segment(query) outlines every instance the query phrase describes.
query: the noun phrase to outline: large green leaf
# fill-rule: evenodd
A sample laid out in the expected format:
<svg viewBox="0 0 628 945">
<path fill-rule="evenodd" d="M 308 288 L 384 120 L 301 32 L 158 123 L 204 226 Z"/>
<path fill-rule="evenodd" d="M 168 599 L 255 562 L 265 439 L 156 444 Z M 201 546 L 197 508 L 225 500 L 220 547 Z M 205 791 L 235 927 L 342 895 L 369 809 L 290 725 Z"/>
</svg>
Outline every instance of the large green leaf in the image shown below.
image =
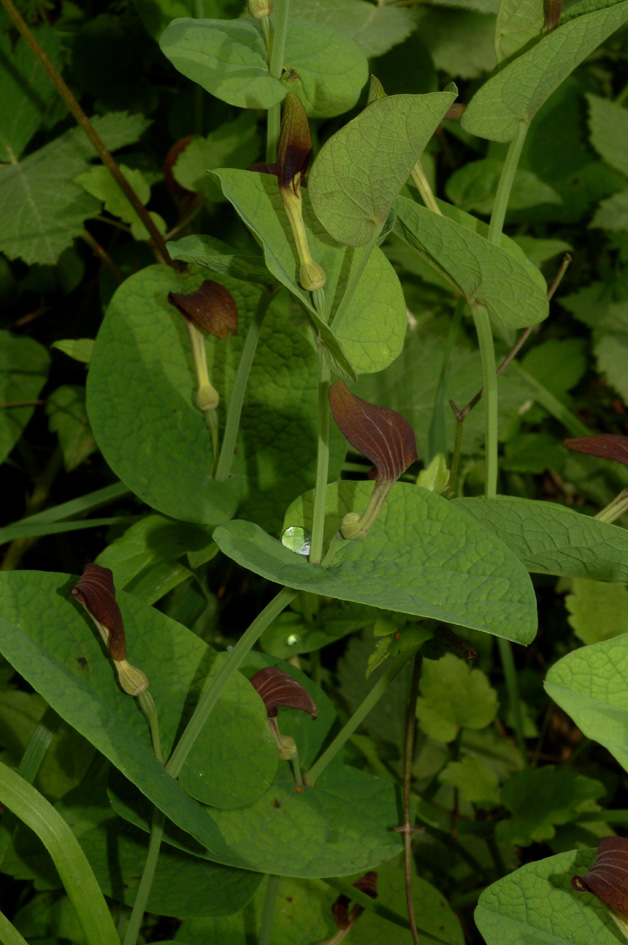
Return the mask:
<svg viewBox="0 0 628 945">
<path fill-rule="evenodd" d="M 17 337 L 6 331 L 0 331 L 0 399 L 3 404 L 10 405 L 0 409 L 0 462 L 4 461 L 21 435 L 34 411 L 34 406 L 9 406 L 14 403 L 36 400 L 47 378 L 50 361 L 48 353 L 38 342 L 27 337 Z"/>
<path fill-rule="evenodd" d="M 109 464 L 129 487 L 153 508 L 175 518 L 200 524 L 214 524 L 233 515 L 240 493 L 247 513 L 270 528 L 276 527 L 287 502 L 313 483 L 316 451 L 317 369 L 316 353 L 306 336 L 273 303 L 264 323 L 250 377 L 232 479 L 223 484 L 210 479 L 212 457 L 209 433 L 204 416 L 192 403 L 196 383 L 184 320 L 167 299 L 168 291 L 185 292 L 198 288 L 203 275 L 180 275 L 165 267 L 153 266 L 127 279 L 114 295 L 97 338 L 88 376 L 87 406 L 95 437 Z M 223 401 L 218 408 L 221 420 L 230 395 L 246 332 L 261 291 L 260 287 L 219 276 L 235 297 L 240 317 L 239 333 L 228 340 L 208 339 L 207 348 L 210 375 Z"/>
<path fill-rule="evenodd" d="M 332 117 L 346 111 L 355 104 L 368 75 L 367 62 L 362 52 L 352 41 L 332 28 L 297 20 L 290 20 L 284 59 L 285 77 L 281 82 L 269 73 L 267 52 L 261 30 L 253 20 L 210 20 L 183 18 L 172 21 L 160 36 L 161 49 L 179 71 L 212 94 L 233 105 L 245 108 L 270 108 L 283 100 L 287 90 L 298 94 L 311 117 Z"/>
<path fill-rule="evenodd" d="M 182 789 L 167 777 L 153 756 L 147 723 L 134 700 L 120 691 L 111 661 L 107 659 L 92 625 L 69 593 L 73 580 L 66 575 L 40 572 L 11 572 L 0 583 L 0 599 L 2 603 L 2 653 L 62 717 L 86 737 L 159 806 L 176 819 L 171 810 L 175 797 L 186 810 Z M 246 679 L 238 674 L 232 678 L 213 715 L 211 724 L 202 731 L 181 773 L 180 781 L 208 803 L 237 807 L 262 794 L 271 782 L 277 766 L 276 744 L 268 731 L 265 707 Z M 127 635 L 128 659 L 148 674 L 151 693 L 157 707 L 163 750 L 167 758 L 182 723 L 186 720 L 206 678 L 217 669 L 216 654 L 192 632 L 129 595 L 119 594 Z M 146 787 L 150 780 L 156 781 L 155 791 Z"/>
<path fill-rule="evenodd" d="M 411 10 L 385 5 L 376 6 L 363 0 L 299 0 L 298 13 L 300 18 L 329 26 L 353 40 L 367 57 L 380 56 L 393 46 L 401 42 L 411 33 L 415 26 L 415 19 Z"/>
<path fill-rule="evenodd" d="M 595 519 L 555 504 L 513 497 L 500 496 L 494 499 L 474 498 L 454 499 L 454 505 L 490 529 L 511 549 L 530 571 L 622 583 L 628 583 L 628 532 L 624 529 Z"/>
<path fill-rule="evenodd" d="M 536 631 L 536 610 L 533 589 L 525 569 L 505 545 L 441 497 L 418 487 L 397 483 L 386 500 L 381 514 L 364 541 L 344 541 L 328 568 L 310 564 L 302 557 L 292 552 L 252 523 L 239 520 L 223 524 L 213 534 L 221 550 L 240 564 L 276 583 L 323 595 L 477 628 L 524 644 L 532 640 Z M 334 533 L 346 511 L 363 512 L 373 487 L 370 483 L 343 482 L 328 487 L 326 533 Z M 311 495 L 305 497 L 303 509 L 293 505 L 294 524 L 311 527 Z"/>
<path fill-rule="evenodd" d="M 47 109 L 57 94 L 53 84 L 32 50 L 23 37 L 19 39 L 13 51 L 9 32 L 2 32 L 0 36 L 0 109 L 0 162 L 16 162 L 23 150 L 42 123 Z M 34 35 L 49 59 L 58 70 L 62 65 L 60 34 L 47 25 L 34 31 Z"/>
<path fill-rule="evenodd" d="M 582 648 L 568 654 L 552 666 L 546 677 L 545 688 L 552 699 L 568 713 L 585 735 L 599 742 L 610 751 L 624 768 L 628 771 L 628 746 L 626 742 L 626 728 L 628 724 L 628 691 L 624 683 L 628 669 L 628 634 Z"/>
<path fill-rule="evenodd" d="M 326 142 L 316 158 L 309 177 L 309 192 L 315 214 L 330 235 L 339 242 L 351 246 L 361 246 L 375 239 L 384 225 L 393 202 L 432 135 L 455 98 L 455 92 L 441 92 L 422 95 L 394 95 L 376 100 Z"/>
<path fill-rule="evenodd" d="M 96 157 L 93 147 L 81 129 L 73 128 L 18 163 L 0 169 L 0 250 L 11 259 L 19 257 L 30 263 L 36 262 L 54 264 L 64 249 L 80 234 L 85 219 L 99 212 L 101 204 L 74 182 L 74 178 L 88 168 L 90 160 Z M 148 124 L 142 117 L 111 113 L 105 117 L 92 119 L 92 123 L 110 151 L 136 141 Z"/>
<path fill-rule="evenodd" d="M 605 906 L 594 895 L 577 893 L 571 886 L 571 876 L 585 874 L 591 867 L 595 859 L 595 850 L 584 850 L 579 852 L 571 851 L 530 863 L 492 884 L 481 895 L 474 916 L 476 924 L 488 945 L 590 945 L 618 945 L 620 939 L 614 922 Z"/>
<path fill-rule="evenodd" d="M 530 43 L 541 38 L 541 32 L 545 22 L 544 0 L 502 0 L 499 6 L 495 31 L 495 45 L 498 61 L 512 57 Z"/>
<path fill-rule="evenodd" d="M 363 249 L 349 249 L 339 246 L 331 239 L 313 214 L 307 193 L 303 194 L 303 216 L 310 249 L 314 258 L 323 268 L 326 274 L 325 296 L 330 320 L 331 330 L 317 319 L 316 324 L 338 370 L 344 374 L 378 372 L 392 362 L 402 350 L 407 321 L 405 302 L 399 281 L 392 267 L 380 249 L 373 248 L 357 288 L 338 312 L 351 277 L 361 266 Z M 309 292 L 302 289 L 298 283 L 299 261 L 275 177 L 227 168 L 215 172 L 220 180 L 224 193 L 263 247 L 267 265 L 271 273 L 303 303 L 312 316 L 316 318 L 316 310 Z"/>
<path fill-rule="evenodd" d="M 537 324 L 547 316 L 549 307 L 544 286 L 531 276 L 529 266 L 525 266 L 509 252 L 443 215 L 438 215 L 405 197 L 399 196 L 394 204 L 398 227 L 402 237 L 444 272 L 465 297 L 469 304 L 480 303 L 485 305 L 493 322 L 501 328 L 522 328 Z"/>
<path fill-rule="evenodd" d="M 472 98 L 461 120 L 464 131 L 495 141 L 508 142 L 514 137 L 520 122 L 529 123 L 546 100 L 581 62 L 613 33 L 628 20 L 628 0 L 624 0 L 609 8 L 583 15 L 566 23 L 544 37 L 534 46 L 489 79 Z"/>
</svg>

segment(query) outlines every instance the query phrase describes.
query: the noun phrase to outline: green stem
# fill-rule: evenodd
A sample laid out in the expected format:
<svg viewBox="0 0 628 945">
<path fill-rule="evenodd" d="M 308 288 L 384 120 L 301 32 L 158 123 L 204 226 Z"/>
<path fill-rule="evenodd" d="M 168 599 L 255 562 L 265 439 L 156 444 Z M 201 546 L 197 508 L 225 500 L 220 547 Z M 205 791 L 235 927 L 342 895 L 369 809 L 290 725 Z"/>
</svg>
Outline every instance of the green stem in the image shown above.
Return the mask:
<svg viewBox="0 0 628 945">
<path fill-rule="evenodd" d="M 165 767 L 166 772 L 176 779 L 196 740 L 206 723 L 220 696 L 231 678 L 263 632 L 295 598 L 298 592 L 290 588 L 283 588 L 257 616 L 230 652 L 226 654 L 223 662 L 211 683 L 201 697 L 182 735 Z"/>
<path fill-rule="evenodd" d="M 434 196 L 420 161 L 419 159 L 414 166 L 411 172 L 412 179 L 426 207 L 438 215 L 442 215 L 442 212 Z"/>
<path fill-rule="evenodd" d="M 529 126 L 529 122 L 520 119 L 515 136 L 510 143 L 498 185 L 489 227 L 488 237 L 489 241 L 498 245 L 500 244 L 503 227 L 509 199 L 517 168 Z"/>
<path fill-rule="evenodd" d="M 615 521 L 628 511 L 628 487 L 626 487 L 603 509 L 595 515 L 595 518 L 603 522 L 611 523 Z"/>
<path fill-rule="evenodd" d="M 3 763 L 0 763 L 0 801 L 31 829 L 35 832 L 49 852 L 76 913 L 88 945 L 120 945 L 117 933 L 102 893 L 89 863 L 70 827 L 56 809 L 34 788 L 25 780 Z"/>
<path fill-rule="evenodd" d="M 137 697 L 139 705 L 148 722 L 150 731 L 154 754 L 158 761 L 163 762 L 159 725 L 154 700 L 147 689 Z"/>
<path fill-rule="evenodd" d="M 18 774 L 31 785 L 35 778 L 45 754 L 61 722 L 61 718 L 49 705 L 32 733 L 18 769 Z M 2 816 L 0 832 L 0 865 L 1 865 L 18 822 L 18 818 L 8 809 Z"/>
<path fill-rule="evenodd" d="M 410 657 L 409 653 L 403 653 L 394 660 L 388 668 L 378 680 L 357 709 L 328 747 L 304 776 L 304 782 L 312 788 L 324 770 L 343 747 L 388 688 L 392 682 L 407 663 Z"/>
<path fill-rule="evenodd" d="M 485 435 L 486 483 L 485 494 L 487 498 L 495 497 L 497 489 L 498 457 L 498 410 L 496 364 L 492 330 L 487 310 L 485 306 L 479 303 L 470 305 L 475 325 L 481 356 L 483 379 L 485 414 Z"/>
<path fill-rule="evenodd" d="M 219 481 L 225 481 L 230 475 L 249 376 L 258 343 L 263 322 L 274 293 L 269 289 L 265 289 L 260 298 L 246 337 L 235 376 L 228 407 L 222 441 L 222 445 L 215 472 L 215 479 Z"/>
<path fill-rule="evenodd" d="M 130 918 L 123 941 L 123 945 L 135 945 L 140 929 L 143 916 L 146 909 L 153 882 L 164 832 L 165 816 L 157 807 L 153 807 L 150 835 L 147 856 Z"/>
<path fill-rule="evenodd" d="M 510 368 L 533 389 L 535 398 L 555 419 L 559 421 L 573 437 L 591 435 L 592 431 L 577 417 L 553 394 L 540 382 L 520 365 L 517 361 L 513 361 Z"/>
<path fill-rule="evenodd" d="M 326 498 L 329 464 L 329 446 L 330 428 L 328 394 L 330 379 L 330 366 L 325 352 L 322 347 L 318 347 L 318 441 L 314 504 L 312 525 L 311 548 L 309 558 L 310 563 L 319 564 L 323 556 L 323 549 L 326 503 Z"/>
<path fill-rule="evenodd" d="M 521 754 L 524 767 L 528 764 L 527 752 L 524 731 L 519 686 L 510 642 L 502 638 L 498 638 L 498 644 L 509 700 L 509 705 L 513 719 L 515 735 Z"/>
<path fill-rule="evenodd" d="M 416 723 L 416 710 L 422 661 L 422 654 L 418 650 L 414 657 L 406 729 L 406 740 L 404 758 L 403 790 L 404 804 L 404 824 L 402 830 L 404 841 L 404 862 L 406 893 L 406 905 L 414 943 L 420 945 L 419 937 L 416 925 L 412 892 L 412 837 L 415 828 L 411 822 L 410 813 L 410 798 L 412 775 L 412 766 L 414 750 L 414 739 Z"/>
<path fill-rule="evenodd" d="M 258 941 L 258 945 L 271 945 L 272 939 L 272 931 L 274 915 L 278 896 L 278 891 L 281 877 L 269 874 L 265 893 L 260 925 Z"/>
<path fill-rule="evenodd" d="M 274 25 L 269 60 L 269 72 L 275 79 L 280 79 L 283 70 L 290 5 L 290 0 L 275 0 L 274 7 Z M 276 162 L 281 120 L 281 101 L 268 110 L 267 121 L 267 143 L 266 156 L 269 163 Z"/>
<path fill-rule="evenodd" d="M 207 425 L 209 430 L 212 449 L 213 463 L 213 467 L 212 472 L 215 478 L 215 472 L 219 456 L 219 430 L 217 412 L 215 407 L 204 412 Z"/>
</svg>

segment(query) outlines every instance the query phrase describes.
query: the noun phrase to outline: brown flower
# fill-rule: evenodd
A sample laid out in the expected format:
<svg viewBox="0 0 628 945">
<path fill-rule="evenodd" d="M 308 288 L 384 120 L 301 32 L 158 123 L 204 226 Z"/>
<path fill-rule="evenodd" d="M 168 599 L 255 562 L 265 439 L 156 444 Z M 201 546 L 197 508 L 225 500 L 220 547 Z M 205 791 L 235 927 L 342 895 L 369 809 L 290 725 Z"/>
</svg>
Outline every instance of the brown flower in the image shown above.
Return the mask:
<svg viewBox="0 0 628 945">
<path fill-rule="evenodd" d="M 580 892 L 590 892 L 603 902 L 623 934 L 628 938 L 628 839 L 620 837 L 605 837 L 600 840 L 596 859 L 592 868 L 585 875 L 572 877 L 571 882 L 573 888 Z"/>
</svg>

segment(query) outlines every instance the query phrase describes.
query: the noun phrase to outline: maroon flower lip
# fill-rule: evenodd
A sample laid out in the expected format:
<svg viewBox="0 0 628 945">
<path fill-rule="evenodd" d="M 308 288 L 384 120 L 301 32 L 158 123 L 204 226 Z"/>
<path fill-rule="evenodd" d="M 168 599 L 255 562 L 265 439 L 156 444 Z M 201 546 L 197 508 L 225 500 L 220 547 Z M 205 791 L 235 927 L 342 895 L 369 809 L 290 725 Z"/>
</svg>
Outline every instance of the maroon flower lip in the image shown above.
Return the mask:
<svg viewBox="0 0 628 945">
<path fill-rule="evenodd" d="M 603 902 L 609 909 L 614 910 L 628 917 L 628 839 L 620 837 L 604 837 L 599 843 L 597 856 L 593 866 L 585 875 L 572 877 L 571 882 L 573 888 L 580 892 L 591 892 Z"/>
<path fill-rule="evenodd" d="M 601 434 L 597 435 L 566 439 L 563 444 L 568 449 L 594 456 L 615 461 L 628 466 L 628 436 L 615 434 Z"/>
<path fill-rule="evenodd" d="M 291 708 L 307 712 L 314 720 L 318 714 L 317 706 L 310 695 L 301 684 L 286 672 L 276 667 L 267 667 L 258 671 L 250 680 L 252 684 L 264 702 L 269 719 L 277 716 L 279 707 Z"/>
<path fill-rule="evenodd" d="M 329 401 L 334 420 L 349 443 L 373 463 L 375 468 L 368 474 L 378 482 L 395 482 L 404 471 L 418 458 L 415 435 L 408 421 L 394 410 L 369 403 L 354 395 L 343 381 L 336 381 L 329 387 Z"/>
<path fill-rule="evenodd" d="M 306 111 L 300 99 L 292 93 L 288 93 L 285 98 L 277 156 L 277 174 L 280 188 L 290 188 L 297 194 L 305 175 L 312 151 L 312 141 Z"/>
<path fill-rule="evenodd" d="M 233 296 L 225 286 L 213 280 L 205 280 L 196 291 L 189 293 L 168 293 L 168 300 L 183 315 L 187 322 L 191 322 L 209 334 L 220 339 L 226 339 L 237 331 L 238 323 L 238 314 L 237 305 Z"/>
<path fill-rule="evenodd" d="M 125 632 L 121 612 L 115 598 L 115 591 L 112 571 L 108 568 L 102 567 L 96 564 L 91 563 L 86 565 L 80 580 L 70 593 L 84 606 L 94 621 L 106 628 L 109 635 L 106 641 L 111 655 L 114 660 L 120 661 L 126 658 Z"/>
</svg>

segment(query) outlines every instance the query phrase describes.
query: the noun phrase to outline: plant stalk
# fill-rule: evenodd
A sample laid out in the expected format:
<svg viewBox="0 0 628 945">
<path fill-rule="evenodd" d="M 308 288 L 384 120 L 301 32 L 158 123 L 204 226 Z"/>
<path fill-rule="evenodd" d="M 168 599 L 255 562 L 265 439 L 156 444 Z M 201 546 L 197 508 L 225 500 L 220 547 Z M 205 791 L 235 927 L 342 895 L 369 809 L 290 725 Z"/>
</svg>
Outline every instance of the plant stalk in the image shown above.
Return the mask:
<svg viewBox="0 0 628 945">
<path fill-rule="evenodd" d="M 309 787 L 314 787 L 318 779 L 324 770 L 343 747 L 388 688 L 399 673 L 407 663 L 409 657 L 407 653 L 403 653 L 396 658 L 378 680 L 362 702 L 331 743 L 302 778 Z"/>
<path fill-rule="evenodd" d="M 270 46 L 269 63 L 269 71 L 272 76 L 279 80 L 283 70 L 290 6 L 290 0 L 274 0 L 274 22 Z M 281 116 L 281 101 L 268 110 L 267 121 L 267 137 L 266 158 L 269 163 L 275 162 L 277 158 L 277 148 L 280 134 Z"/>
<path fill-rule="evenodd" d="M 135 945 L 147 905 L 155 874 L 165 826 L 165 815 L 157 807 L 153 807 L 151 826 L 147 856 L 128 925 L 123 940 L 123 945 Z"/>
<path fill-rule="evenodd" d="M 515 735 L 521 754 L 524 768 L 528 765 L 527 751 L 525 739 L 519 688 L 511 645 L 510 641 L 501 638 L 497 640 L 509 698 L 509 704 L 513 719 Z"/>
<path fill-rule="evenodd" d="M 404 824 L 400 831 L 403 835 L 404 843 L 404 860 L 407 909 L 414 945 L 421 945 L 416 925 L 412 895 L 412 836 L 416 829 L 411 822 L 410 813 L 410 801 L 412 774 L 412 767 L 416 721 L 416 705 L 418 696 L 422 657 L 419 650 L 414 657 L 409 699 L 404 760 L 403 788 L 404 804 Z"/>
<path fill-rule="evenodd" d="M 485 435 L 486 485 L 485 494 L 487 498 L 495 497 L 497 490 L 498 458 L 498 407 L 496 366 L 492 330 L 487 310 L 483 304 L 475 303 L 470 306 L 474 321 L 480 349 L 483 377 L 485 415 Z"/>
<path fill-rule="evenodd" d="M 326 353 L 322 346 L 317 347 L 318 360 L 318 438 L 317 461 L 311 543 L 311 548 L 309 558 L 310 563 L 317 564 L 321 563 L 323 552 L 327 484 L 328 480 L 330 429 L 328 394 L 330 379 L 330 368 Z"/>
<path fill-rule="evenodd" d="M 514 137 L 510 143 L 497 187 L 493 209 L 489 225 L 488 240 L 496 245 L 500 244 L 509 199 L 517 168 L 529 126 L 528 121 L 520 120 Z"/>
<path fill-rule="evenodd" d="M 225 481 L 230 475 L 249 376 L 258 343 L 263 322 L 274 294 L 273 290 L 265 289 L 260 298 L 247 333 L 234 381 L 228 406 L 220 453 L 215 470 L 215 479 L 219 481 Z"/>
<path fill-rule="evenodd" d="M 206 723 L 220 696 L 231 678 L 263 632 L 295 598 L 298 591 L 284 587 L 257 616 L 230 652 L 226 656 L 216 675 L 200 699 L 191 717 L 165 767 L 165 771 L 173 777 L 177 778 L 196 740 Z"/>
<path fill-rule="evenodd" d="M 610 523 L 615 521 L 628 511 L 628 487 L 626 487 L 603 509 L 596 514 L 595 518 L 603 522 Z"/>
<path fill-rule="evenodd" d="M 276 907 L 281 877 L 269 873 L 266 887 L 260 924 L 258 941 L 258 945 L 272 945 L 272 931 L 274 915 Z"/>
</svg>

